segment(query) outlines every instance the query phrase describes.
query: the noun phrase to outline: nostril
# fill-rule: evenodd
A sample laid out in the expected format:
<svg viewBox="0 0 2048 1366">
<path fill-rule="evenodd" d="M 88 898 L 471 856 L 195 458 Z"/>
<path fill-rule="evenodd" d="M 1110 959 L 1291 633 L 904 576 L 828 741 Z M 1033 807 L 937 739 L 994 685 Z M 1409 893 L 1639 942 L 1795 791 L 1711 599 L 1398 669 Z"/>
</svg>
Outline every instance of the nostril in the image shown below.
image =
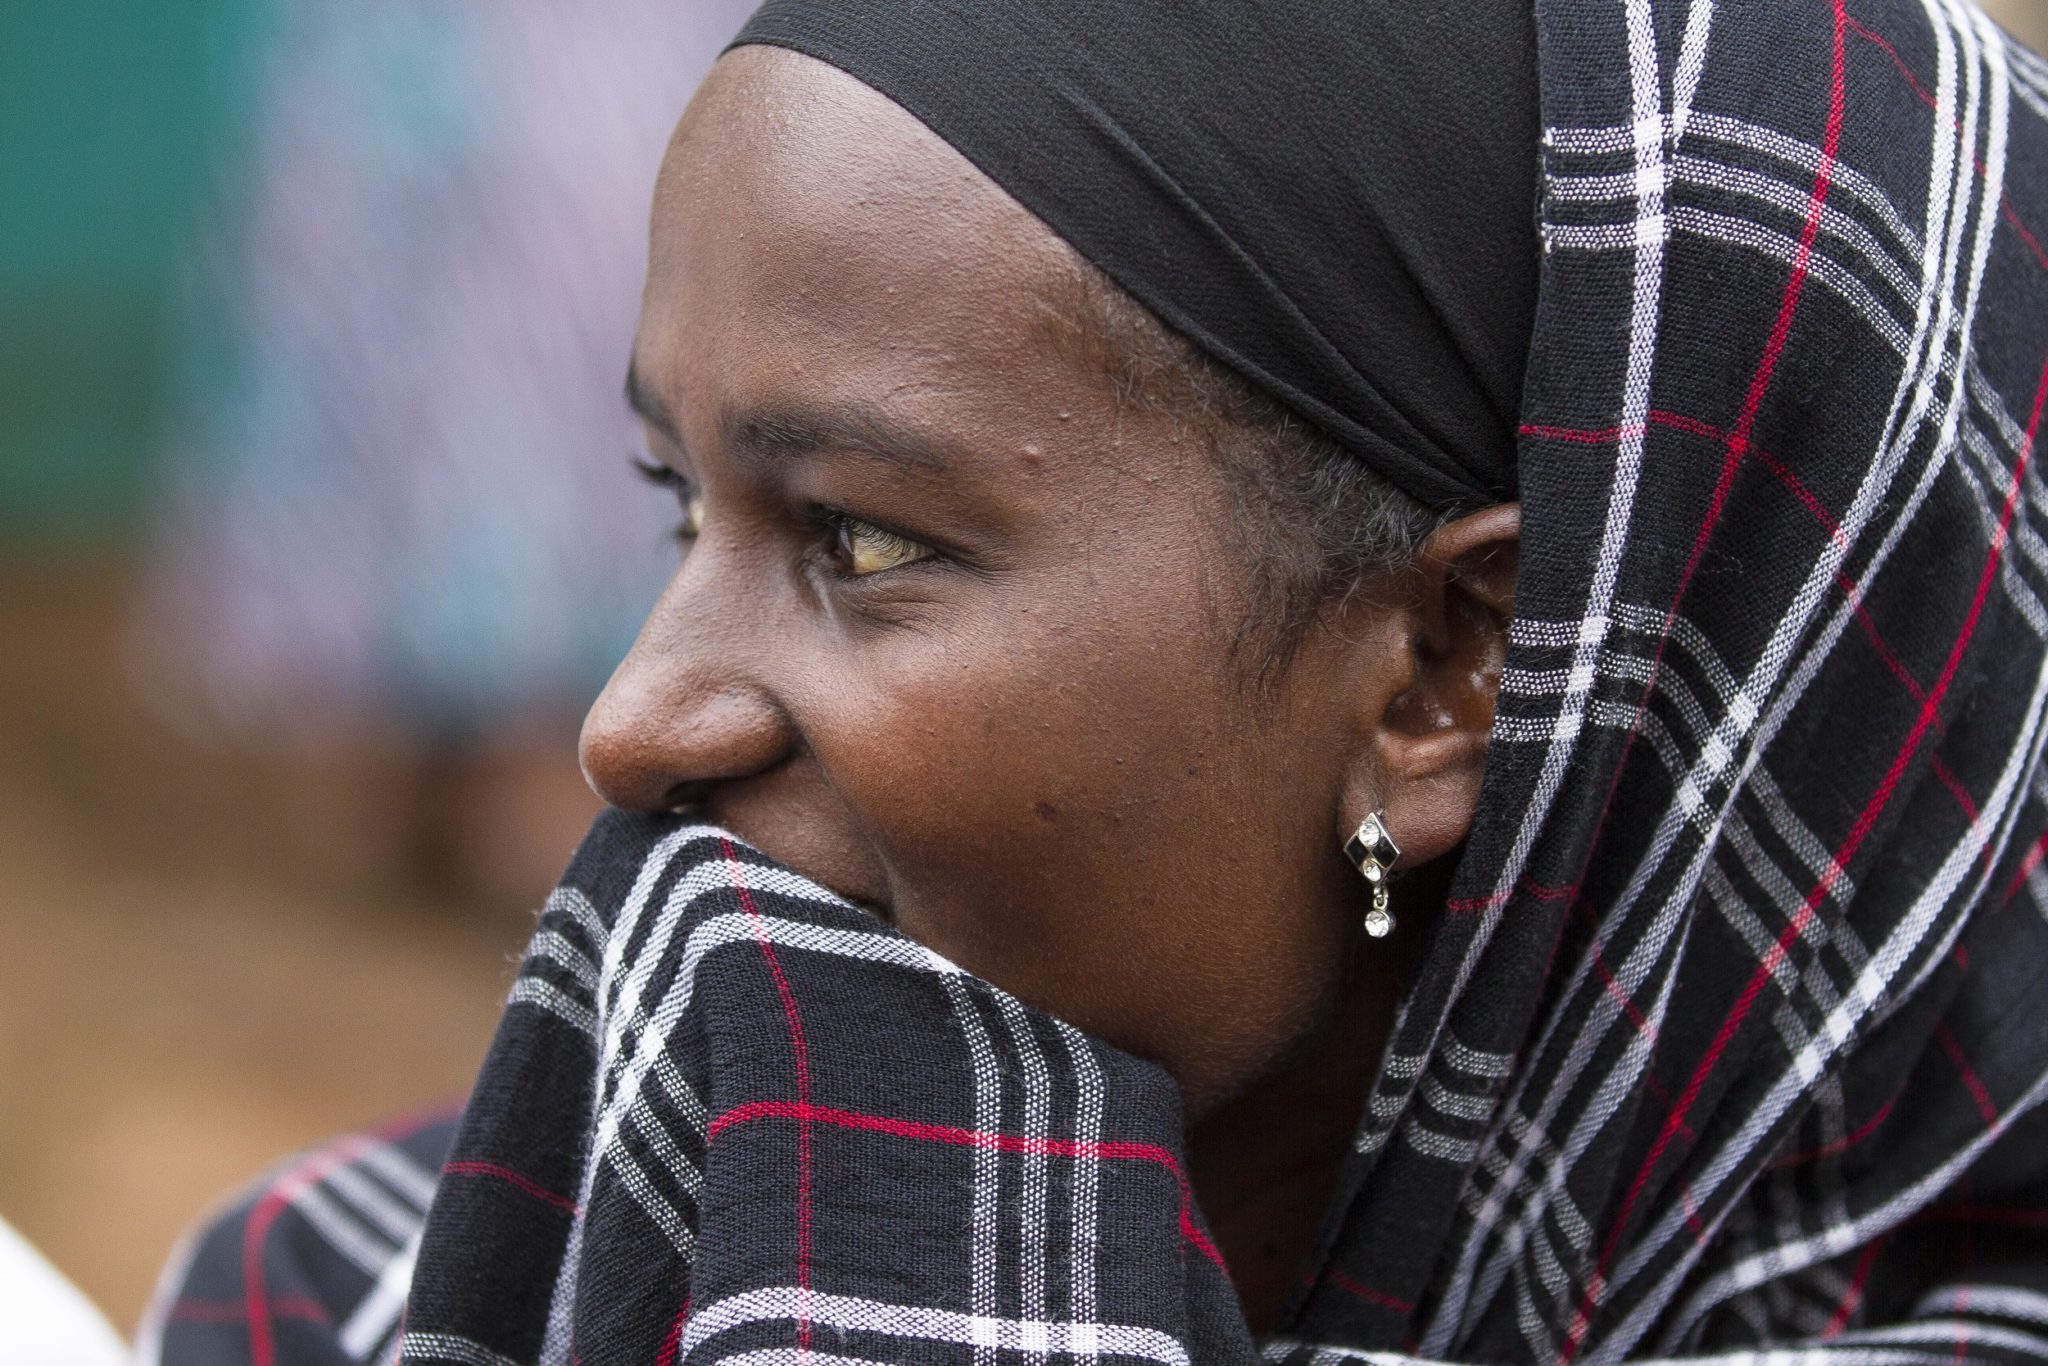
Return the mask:
<svg viewBox="0 0 2048 1366">
<path fill-rule="evenodd" d="M 685 780 L 674 784 L 664 793 L 661 805 L 672 814 L 689 814 L 705 806 L 716 784 L 714 780 Z"/>
</svg>

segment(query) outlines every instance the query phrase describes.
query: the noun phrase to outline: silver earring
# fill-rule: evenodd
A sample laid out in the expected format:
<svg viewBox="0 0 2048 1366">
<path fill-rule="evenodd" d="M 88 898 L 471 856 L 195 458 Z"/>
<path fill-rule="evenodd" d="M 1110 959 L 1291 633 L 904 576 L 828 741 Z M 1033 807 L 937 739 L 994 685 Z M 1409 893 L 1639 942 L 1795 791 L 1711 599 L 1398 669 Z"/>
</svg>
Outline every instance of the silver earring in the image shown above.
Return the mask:
<svg viewBox="0 0 2048 1366">
<path fill-rule="evenodd" d="M 1365 818 L 1344 846 L 1344 852 L 1372 888 L 1372 905 L 1362 921 L 1367 934 L 1375 938 L 1386 937 L 1395 928 L 1395 920 L 1389 909 L 1388 883 L 1401 852 L 1383 825 L 1383 813 L 1376 811 Z"/>
</svg>

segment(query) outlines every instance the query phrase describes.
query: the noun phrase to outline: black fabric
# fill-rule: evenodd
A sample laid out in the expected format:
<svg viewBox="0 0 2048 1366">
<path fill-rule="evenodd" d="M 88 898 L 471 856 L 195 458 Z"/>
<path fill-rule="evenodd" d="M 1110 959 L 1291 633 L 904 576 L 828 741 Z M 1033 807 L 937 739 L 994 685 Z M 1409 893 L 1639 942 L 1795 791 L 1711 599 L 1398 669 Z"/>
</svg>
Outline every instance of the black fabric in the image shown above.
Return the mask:
<svg viewBox="0 0 2048 1366">
<path fill-rule="evenodd" d="M 664 817 L 604 817 L 542 919 L 425 1224 L 401 1348 L 405 1362 L 1051 1365 L 1077 1361 L 1611 1363 L 1671 1359 L 1862 1366 L 2048 1360 L 2048 493 L 2037 463 L 2048 378 L 2048 69 L 1967 8 L 1912 3 L 1541 0 L 1545 255 L 1518 452 L 1524 556 L 1475 830 L 1383 1056 L 1340 1193 L 1280 1331 L 1253 1343 L 1182 1176 L 1171 1079 L 1026 1007 L 719 832 Z M 275 1258 L 303 1254 L 318 1202 L 277 1199 L 207 1245 L 241 1260 L 192 1270 L 226 1297 Z M 166 1362 L 325 1360 L 256 1351 L 195 1334 L 163 1337 Z M 361 1266 L 335 1271 L 320 1312 L 347 1324 L 364 1311 Z"/>
<path fill-rule="evenodd" d="M 915 114 L 1121 285 L 1201 347 L 1286 403 L 1434 510 L 1485 506 L 1514 497 L 1514 436 L 1536 297 L 1538 130 L 1534 17 L 1528 0 L 1461 0 L 1455 4 L 1152 0 L 770 0 L 735 41 L 796 49 L 846 70 Z"/>
</svg>

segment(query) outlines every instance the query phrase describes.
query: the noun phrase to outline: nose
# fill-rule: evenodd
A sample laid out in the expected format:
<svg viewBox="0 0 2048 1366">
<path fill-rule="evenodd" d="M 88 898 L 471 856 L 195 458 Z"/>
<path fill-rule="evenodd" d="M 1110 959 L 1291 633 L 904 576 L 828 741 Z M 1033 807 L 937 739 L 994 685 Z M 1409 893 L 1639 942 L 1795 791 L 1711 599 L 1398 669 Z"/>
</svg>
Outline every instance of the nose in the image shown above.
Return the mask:
<svg viewBox="0 0 2048 1366">
<path fill-rule="evenodd" d="M 663 810 L 703 800 L 722 784 L 773 769 L 790 754 L 794 729 L 760 676 L 760 633 L 752 632 L 752 645 L 741 645 L 702 614 L 680 611 L 674 584 L 586 717 L 579 744 L 579 758 L 588 783 L 609 804 L 630 809 Z"/>
</svg>

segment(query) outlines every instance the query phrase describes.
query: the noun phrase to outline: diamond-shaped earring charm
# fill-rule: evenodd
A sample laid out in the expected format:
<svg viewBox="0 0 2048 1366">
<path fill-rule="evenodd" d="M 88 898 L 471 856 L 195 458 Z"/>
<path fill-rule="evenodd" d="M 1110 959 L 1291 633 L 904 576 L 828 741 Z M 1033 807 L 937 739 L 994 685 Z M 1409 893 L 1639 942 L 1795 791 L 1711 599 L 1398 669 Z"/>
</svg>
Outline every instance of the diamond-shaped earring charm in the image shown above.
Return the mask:
<svg viewBox="0 0 2048 1366">
<path fill-rule="evenodd" d="M 1364 819 L 1344 846 L 1344 853 L 1354 864 L 1372 889 L 1372 906 L 1364 918 L 1363 927 L 1370 937 L 1383 938 L 1392 932 L 1396 922 L 1389 909 L 1388 885 L 1395 862 L 1400 858 L 1400 850 L 1385 828 L 1381 812 L 1374 812 Z"/>
<path fill-rule="evenodd" d="M 1364 819 L 1344 846 L 1344 852 L 1369 882 L 1375 884 L 1382 883 L 1400 856 L 1400 850 L 1384 827 L 1381 813 L 1375 811 Z"/>
</svg>

